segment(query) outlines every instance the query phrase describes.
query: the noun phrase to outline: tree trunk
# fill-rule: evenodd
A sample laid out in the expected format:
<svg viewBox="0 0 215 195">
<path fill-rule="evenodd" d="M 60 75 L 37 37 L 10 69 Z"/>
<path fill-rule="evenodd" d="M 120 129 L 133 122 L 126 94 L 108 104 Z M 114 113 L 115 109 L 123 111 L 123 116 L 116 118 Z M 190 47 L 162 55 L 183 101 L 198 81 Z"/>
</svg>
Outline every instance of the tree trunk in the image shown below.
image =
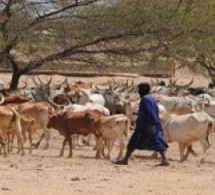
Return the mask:
<svg viewBox="0 0 215 195">
<path fill-rule="evenodd" d="M 14 71 L 13 70 L 12 79 L 10 85 L 10 90 L 16 90 L 18 86 L 20 77 L 22 76 L 22 73 L 18 70 Z"/>
</svg>

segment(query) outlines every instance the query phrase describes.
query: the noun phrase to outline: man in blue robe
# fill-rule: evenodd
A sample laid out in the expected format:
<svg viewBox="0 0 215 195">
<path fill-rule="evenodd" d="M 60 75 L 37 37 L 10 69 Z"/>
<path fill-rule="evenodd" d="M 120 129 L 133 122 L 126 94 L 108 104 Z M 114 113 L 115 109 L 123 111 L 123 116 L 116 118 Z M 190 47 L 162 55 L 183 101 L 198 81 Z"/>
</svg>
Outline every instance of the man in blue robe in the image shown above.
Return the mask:
<svg viewBox="0 0 215 195">
<path fill-rule="evenodd" d="M 136 122 L 136 127 L 134 132 L 129 141 L 126 154 L 124 158 L 118 161 L 113 162 L 114 164 L 119 165 L 127 165 L 129 159 L 131 155 L 135 149 L 144 150 L 150 150 L 159 152 L 161 156 L 162 160 L 160 166 L 168 166 L 169 164 L 168 160 L 165 153 L 168 146 L 164 139 L 163 128 L 162 130 L 161 122 L 159 116 L 159 111 L 156 100 L 154 98 L 150 93 L 150 91 L 151 87 L 150 87 L 149 83 L 145 82 L 138 84 L 138 91 L 141 98 L 138 114 Z"/>
</svg>

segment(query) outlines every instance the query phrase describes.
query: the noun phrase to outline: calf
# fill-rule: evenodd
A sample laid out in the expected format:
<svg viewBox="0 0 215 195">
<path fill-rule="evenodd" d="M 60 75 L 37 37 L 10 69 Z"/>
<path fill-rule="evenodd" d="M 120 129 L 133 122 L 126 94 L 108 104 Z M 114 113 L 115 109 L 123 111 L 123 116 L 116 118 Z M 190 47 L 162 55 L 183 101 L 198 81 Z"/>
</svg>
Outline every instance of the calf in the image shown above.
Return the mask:
<svg viewBox="0 0 215 195">
<path fill-rule="evenodd" d="M 23 115 L 25 114 L 21 115 L 20 116 L 20 122 L 22 130 L 22 135 L 25 143 L 26 139 L 27 141 L 26 134 L 27 133 L 28 133 L 29 147 L 29 152 L 31 155 L 32 151 L 32 132 L 34 131 L 35 121 L 33 118 L 28 115 Z M 13 144 L 14 136 L 16 136 L 15 131 L 8 133 L 8 152 L 12 151 L 13 147 Z M 11 140 L 10 138 L 10 133 L 12 136 Z M 20 151 L 20 147 L 18 150 L 18 154 Z"/>
<path fill-rule="evenodd" d="M 30 102 L 21 104 L 15 106 L 15 108 L 19 113 L 21 115 L 27 115 L 34 119 L 35 121 L 35 127 L 33 127 L 37 130 L 42 130 L 43 132 L 43 133 L 40 139 L 36 144 L 36 148 L 38 148 L 43 138 L 46 137 L 46 144 L 45 149 L 48 149 L 49 145 L 49 141 L 50 133 L 49 129 L 47 127 L 48 122 L 49 118 L 49 114 L 54 111 L 54 108 L 47 102 Z"/>
<path fill-rule="evenodd" d="M 85 136 L 86 136 L 91 133 L 93 133 L 96 137 L 96 138 L 100 140 L 98 143 L 101 143 L 102 139 L 101 138 L 101 133 L 97 130 L 99 130 L 99 122 L 94 118 L 92 113 L 89 111 L 76 112 L 70 111 L 66 111 L 68 112 L 60 113 L 55 113 L 51 115 L 48 124 L 47 128 L 53 128 L 59 131 L 60 134 L 65 137 L 64 141 L 63 142 L 61 151 L 59 156 L 63 156 L 64 150 L 64 148 L 67 142 L 68 142 L 70 150 L 69 152 L 69 156 L 67 157 L 72 157 L 72 139 L 71 135 L 75 134 L 79 134 Z M 96 158 L 100 158 L 100 148 L 102 147 L 98 147 L 96 154 Z"/>
<path fill-rule="evenodd" d="M 108 149 L 108 153 L 107 157 L 109 160 L 111 156 L 110 156 L 113 146 L 113 142 L 114 144 L 115 140 L 118 140 L 120 149 L 119 152 L 117 159 L 121 159 L 123 154 L 124 146 L 124 138 L 128 138 L 129 131 L 130 125 L 130 121 L 128 117 L 123 114 L 116 114 L 106 117 L 101 117 L 100 120 L 100 128 L 102 136 L 104 140 L 107 144 Z M 103 153 L 104 157 L 105 156 L 104 154 L 104 150 Z"/>
</svg>

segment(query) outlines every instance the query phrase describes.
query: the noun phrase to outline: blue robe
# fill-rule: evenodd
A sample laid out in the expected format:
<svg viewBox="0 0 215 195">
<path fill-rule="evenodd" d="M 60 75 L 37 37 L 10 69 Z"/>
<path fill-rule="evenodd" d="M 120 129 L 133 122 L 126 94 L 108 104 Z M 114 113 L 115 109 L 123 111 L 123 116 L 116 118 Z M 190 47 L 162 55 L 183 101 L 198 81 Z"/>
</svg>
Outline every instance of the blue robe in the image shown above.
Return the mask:
<svg viewBox="0 0 215 195">
<path fill-rule="evenodd" d="M 164 136 L 159 115 L 159 111 L 157 103 L 152 95 L 148 94 L 141 98 L 140 104 L 139 106 L 139 110 L 136 122 L 136 127 L 134 132 L 127 146 L 128 150 L 132 150 L 132 151 L 136 149 L 143 150 L 149 150 L 162 151 L 167 149 L 168 148 L 168 144 L 164 141 Z"/>
</svg>

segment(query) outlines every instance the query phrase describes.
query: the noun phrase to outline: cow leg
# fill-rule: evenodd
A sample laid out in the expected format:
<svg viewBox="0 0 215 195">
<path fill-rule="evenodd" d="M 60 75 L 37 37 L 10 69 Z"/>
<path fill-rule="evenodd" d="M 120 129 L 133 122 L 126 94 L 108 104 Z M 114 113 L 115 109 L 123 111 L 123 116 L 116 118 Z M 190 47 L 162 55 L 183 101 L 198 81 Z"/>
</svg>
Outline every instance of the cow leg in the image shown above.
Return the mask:
<svg viewBox="0 0 215 195">
<path fill-rule="evenodd" d="M 46 144 L 43 149 L 46 150 L 49 148 L 49 144 L 50 134 L 50 130 L 47 128 L 46 128 L 44 133 L 46 138 Z"/>
<path fill-rule="evenodd" d="M 8 147 L 7 151 L 8 149 L 8 153 L 11 152 L 12 152 L 11 143 L 10 135 L 11 134 L 7 133 L 8 144 L 7 149 Z"/>
<path fill-rule="evenodd" d="M 190 152 L 188 147 L 190 146 L 185 147 L 187 148 L 186 152 L 184 156 L 184 160 L 187 160 Z"/>
<path fill-rule="evenodd" d="M 72 156 L 72 140 L 71 136 L 68 136 L 67 140 L 69 144 L 69 153 L 68 158 L 71 158 Z"/>
<path fill-rule="evenodd" d="M 26 131 L 27 127 L 26 129 L 22 129 L 23 142 L 25 143 L 27 139 L 26 137 L 26 133 L 27 129 Z"/>
<path fill-rule="evenodd" d="M 42 138 L 46 138 L 46 144 L 43 149 L 45 150 L 49 148 L 49 142 L 50 134 L 50 130 L 46 128 L 40 137 L 40 140 L 35 144 L 35 148 L 38 149 L 40 145 L 42 140 L 44 139 Z"/>
<path fill-rule="evenodd" d="M 3 140 L 5 140 L 3 136 L 1 134 L 0 137 L 0 143 L 3 148 L 4 153 L 4 157 L 8 156 L 7 155 L 6 150 L 6 142 Z M 7 139 L 7 143 L 8 145 L 8 141 Z M 1 128 L 0 130 L 1 132 Z"/>
<path fill-rule="evenodd" d="M 5 145 L 3 145 L 4 157 L 6 157 L 7 156 L 6 149 Z"/>
<path fill-rule="evenodd" d="M 3 147 L 4 157 L 6 157 L 7 156 L 5 144 L 1 143 L 2 147 Z M 1 149 L 0 151 L 1 153 Z"/>
<path fill-rule="evenodd" d="M 29 154 L 32 154 L 32 132 L 31 128 L 28 132 L 29 146 Z"/>
<path fill-rule="evenodd" d="M 25 154 L 24 149 L 23 139 L 22 135 L 18 134 L 17 137 L 18 147 L 18 151 L 17 151 L 19 154 L 21 150 L 21 155 L 24 155 Z"/>
<path fill-rule="evenodd" d="M 67 138 L 65 138 L 62 144 L 61 153 L 60 151 L 59 157 L 62 157 L 64 153 L 64 149 L 67 142 Z"/>
<path fill-rule="evenodd" d="M 72 135 L 73 143 L 74 144 L 72 144 L 74 149 L 77 147 L 75 146 L 80 146 L 79 141 L 79 137 L 81 136 L 77 134 L 73 134 L 75 135 Z"/>
<path fill-rule="evenodd" d="M 200 159 L 200 164 L 204 163 L 204 160 L 209 150 L 210 146 L 210 145 L 207 139 L 204 139 L 200 140 L 200 142 L 202 146 L 203 150 L 204 153 Z"/>
<path fill-rule="evenodd" d="M 195 157 L 199 155 L 193 150 L 192 145 L 188 145 L 187 148 L 184 158 L 186 160 L 187 160 L 190 153 L 194 156 L 195 156 Z"/>
<path fill-rule="evenodd" d="M 180 162 L 183 162 L 185 159 L 184 154 L 185 148 L 185 144 L 180 142 L 179 141 L 179 146 L 180 158 Z"/>
<path fill-rule="evenodd" d="M 96 158 L 99 159 L 101 158 L 101 151 L 102 147 L 103 139 L 102 137 L 96 137 L 97 142 L 95 143 L 97 143 L 96 152 Z"/>
<path fill-rule="evenodd" d="M 151 155 L 152 158 L 158 158 L 158 152 L 156 151 L 154 151 Z"/>
<path fill-rule="evenodd" d="M 122 137 L 119 141 L 120 150 L 118 156 L 116 160 L 120 160 L 122 158 L 123 154 L 124 147 L 125 145 L 124 146 L 124 141 Z"/>
<path fill-rule="evenodd" d="M 71 137 L 75 138 L 77 146 L 79 147 L 83 146 L 84 141 L 84 137 L 81 135 L 77 134 Z M 74 145 L 75 141 L 73 140 L 74 143 L 73 142 L 73 147 L 74 149 Z"/>
<path fill-rule="evenodd" d="M 9 133 L 7 133 L 7 137 L 8 143 L 7 149 L 8 153 L 12 153 L 13 151 L 13 147 L 14 143 L 13 145 L 14 139 L 15 136 L 13 134 Z M 19 153 L 18 151 L 17 153 Z"/>
<path fill-rule="evenodd" d="M 98 150 L 99 145 L 98 147 L 98 145 L 102 143 L 98 143 L 98 139 L 96 138 L 95 142 L 96 142 L 94 147 L 93 150 Z"/>
<path fill-rule="evenodd" d="M 111 158 L 111 154 L 113 146 L 113 141 L 111 140 L 107 140 L 108 152 L 107 157 L 105 158 L 110 159 Z"/>
<path fill-rule="evenodd" d="M 190 147 L 189 145 L 187 149 L 189 153 L 190 152 L 193 156 L 196 156 L 194 157 L 198 156 L 198 152 L 197 154 L 193 149 L 191 144 Z"/>
<path fill-rule="evenodd" d="M 40 145 L 41 142 L 45 136 L 44 132 L 43 132 L 40 137 L 39 141 L 35 144 L 35 148 L 38 149 Z"/>
<path fill-rule="evenodd" d="M 104 158 L 106 158 L 105 151 L 105 147 L 108 145 L 107 140 L 103 140 L 102 143 L 101 149 L 101 153 Z"/>
<path fill-rule="evenodd" d="M 93 134 L 90 133 L 87 137 L 88 138 L 83 138 L 82 142 L 86 145 L 89 146 L 90 146 L 90 141 L 93 135 Z"/>
<path fill-rule="evenodd" d="M 77 148 L 76 147 L 77 139 L 79 139 L 78 136 L 80 135 L 74 134 L 72 135 L 71 136 L 73 140 L 72 145 L 73 149 Z"/>
<path fill-rule="evenodd" d="M 18 155 L 21 151 L 21 155 L 22 155 L 26 154 L 24 152 L 24 146 L 21 140 L 18 138 L 17 142 L 18 148 L 17 153 Z"/>
<path fill-rule="evenodd" d="M 22 128 L 20 123 L 20 119 L 21 118 L 17 117 L 15 129 L 16 130 L 16 134 L 19 145 L 21 151 L 21 155 L 24 155 L 25 154 L 24 149 L 24 143 L 23 139 L 24 141 L 23 137 Z"/>
<path fill-rule="evenodd" d="M 4 156 L 5 158 L 7 154 L 6 151 L 6 147 L 5 146 L 6 144 L 1 140 L 0 139 L 0 143 L 2 147 L 0 149 L 0 155 L 1 153 L 1 149 L 3 146 Z"/>
</svg>

